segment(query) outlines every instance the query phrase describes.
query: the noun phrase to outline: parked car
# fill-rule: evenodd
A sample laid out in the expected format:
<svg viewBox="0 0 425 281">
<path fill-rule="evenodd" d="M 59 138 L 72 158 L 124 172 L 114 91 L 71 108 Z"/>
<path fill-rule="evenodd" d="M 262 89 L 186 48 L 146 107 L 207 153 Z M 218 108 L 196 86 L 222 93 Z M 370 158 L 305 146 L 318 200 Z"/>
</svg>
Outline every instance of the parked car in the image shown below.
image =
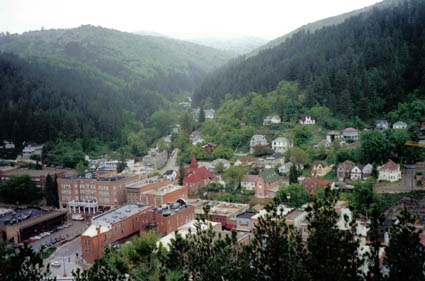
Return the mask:
<svg viewBox="0 0 425 281">
<path fill-rule="evenodd" d="M 39 240 L 43 238 L 40 236 L 35 236 L 33 237 L 35 240 Z"/>
<path fill-rule="evenodd" d="M 47 242 L 46 245 L 46 247 L 50 247 L 52 244 L 49 242 Z"/>
<path fill-rule="evenodd" d="M 54 267 L 59 267 L 62 265 L 57 261 L 55 261 L 51 263 L 51 266 Z"/>
<path fill-rule="evenodd" d="M 64 226 L 59 226 L 55 229 L 59 230 L 63 230 L 64 228 Z"/>
</svg>

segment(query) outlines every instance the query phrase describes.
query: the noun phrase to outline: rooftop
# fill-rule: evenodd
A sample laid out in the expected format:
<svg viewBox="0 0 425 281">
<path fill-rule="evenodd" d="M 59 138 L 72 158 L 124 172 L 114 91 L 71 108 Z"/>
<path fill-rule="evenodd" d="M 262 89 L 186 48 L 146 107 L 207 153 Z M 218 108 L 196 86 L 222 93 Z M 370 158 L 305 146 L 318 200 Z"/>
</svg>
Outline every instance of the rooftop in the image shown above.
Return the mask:
<svg viewBox="0 0 425 281">
<path fill-rule="evenodd" d="M 63 172 L 71 172 L 71 170 L 67 169 L 60 169 L 44 167 L 42 170 L 24 169 L 13 169 L 5 171 L 4 170 L 1 174 L 2 176 L 23 175 L 28 175 L 32 177 L 38 177 L 43 176 L 52 175 Z"/>
<path fill-rule="evenodd" d="M 298 209 L 294 209 L 292 210 L 288 213 L 286 214 L 285 219 L 288 220 L 293 220 L 295 219 L 299 216 L 304 214 L 306 212 L 303 210 Z"/>
<path fill-rule="evenodd" d="M 289 208 L 285 205 L 282 204 L 278 206 L 278 213 L 284 216 L 294 208 Z M 257 219 L 266 215 L 267 214 L 272 215 L 265 209 L 261 209 L 258 214 L 255 215 L 250 218 L 253 219 Z"/>
<path fill-rule="evenodd" d="M 147 205 L 137 204 L 126 204 L 121 207 L 109 211 L 94 217 L 93 217 L 92 221 L 92 225 L 105 226 L 118 222 L 131 216 L 138 213 L 148 209 L 151 207 Z"/>
<path fill-rule="evenodd" d="M 249 205 L 247 204 L 230 203 L 224 202 L 220 202 L 220 203 L 216 205 L 211 208 L 209 214 L 214 215 L 222 215 L 226 216 L 231 215 L 238 213 L 241 213 L 248 209 Z"/>
<path fill-rule="evenodd" d="M 183 210 L 187 208 L 189 208 L 188 207 L 184 201 L 179 199 L 177 202 L 173 203 L 168 203 L 164 204 L 160 207 L 153 209 L 154 211 L 155 212 L 160 214 L 165 217 L 171 216 L 178 213 Z"/>
<path fill-rule="evenodd" d="M 186 187 L 182 186 L 173 184 L 168 184 L 168 185 L 161 187 L 157 189 L 146 191 L 141 194 L 148 194 L 161 196 L 175 191 L 180 189 L 184 189 Z"/>
<path fill-rule="evenodd" d="M 247 211 L 248 212 L 245 212 L 241 214 L 240 214 L 236 217 L 239 218 L 248 219 L 257 214 L 255 212 L 251 212 Z"/>
<path fill-rule="evenodd" d="M 132 183 L 126 184 L 125 187 L 128 188 L 132 188 L 139 189 L 139 188 L 149 184 L 151 184 L 159 182 L 160 178 L 157 176 L 153 177 L 152 177 L 142 180 Z"/>
</svg>

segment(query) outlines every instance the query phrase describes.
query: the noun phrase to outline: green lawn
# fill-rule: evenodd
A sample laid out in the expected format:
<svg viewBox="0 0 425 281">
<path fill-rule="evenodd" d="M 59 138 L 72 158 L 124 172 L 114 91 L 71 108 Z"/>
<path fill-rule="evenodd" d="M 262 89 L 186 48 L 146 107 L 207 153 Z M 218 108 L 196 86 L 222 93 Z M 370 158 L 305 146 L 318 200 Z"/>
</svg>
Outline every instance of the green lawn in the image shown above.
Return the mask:
<svg viewBox="0 0 425 281">
<path fill-rule="evenodd" d="M 50 255 L 54 253 L 56 249 L 56 247 L 49 247 L 51 248 L 44 249 L 41 253 L 42 260 L 43 259 L 47 259 Z"/>
</svg>

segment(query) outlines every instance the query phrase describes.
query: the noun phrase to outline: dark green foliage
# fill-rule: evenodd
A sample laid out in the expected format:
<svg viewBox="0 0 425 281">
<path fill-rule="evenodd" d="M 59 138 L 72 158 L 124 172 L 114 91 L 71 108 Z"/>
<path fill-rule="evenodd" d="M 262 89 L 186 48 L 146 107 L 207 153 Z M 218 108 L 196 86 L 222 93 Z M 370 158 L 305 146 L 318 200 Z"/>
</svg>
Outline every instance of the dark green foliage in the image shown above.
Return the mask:
<svg viewBox="0 0 425 281">
<path fill-rule="evenodd" d="M 26 175 L 22 175 L 18 176 L 12 176 L 4 182 L 0 184 L 0 194 L 3 201 L 7 203 L 17 204 L 21 204 L 38 203 L 39 200 L 41 200 L 43 195 L 41 190 L 38 186 L 37 188 L 36 185 L 30 176 Z"/>
<path fill-rule="evenodd" d="M 200 109 L 198 120 L 199 123 L 201 124 L 205 122 L 205 115 L 204 108 L 203 104 L 201 104 Z"/>
<path fill-rule="evenodd" d="M 298 183 L 298 172 L 296 166 L 297 165 L 293 165 L 290 167 L 289 180 L 289 184 L 294 184 Z"/>
<path fill-rule="evenodd" d="M 195 105 L 209 96 L 217 106 L 225 99 L 225 95 L 229 93 L 234 97 L 239 97 L 253 91 L 264 93 L 274 90 L 282 80 L 297 81 L 305 96 L 305 105 L 312 106 L 318 104 L 326 106 L 334 112 L 347 117 L 359 117 L 365 121 L 379 116 L 396 108 L 401 101 L 405 104 L 407 95 L 417 90 L 417 96 L 423 99 L 424 95 L 423 77 L 424 73 L 424 36 L 425 24 L 423 20 L 425 12 L 425 5 L 423 1 L 412 0 L 401 2 L 398 6 L 379 10 L 349 18 L 341 25 L 325 27 L 312 33 L 303 30 L 298 32 L 285 42 L 273 48 L 262 51 L 258 55 L 246 58 L 240 58 L 205 80 L 195 93 L 194 100 Z"/>
<path fill-rule="evenodd" d="M 366 280 L 374 281 L 378 281 L 383 280 L 380 265 L 381 265 L 380 256 L 380 250 L 382 246 L 380 238 L 380 231 L 379 227 L 383 224 L 385 218 L 378 208 L 375 205 L 372 209 L 370 217 L 371 222 L 370 225 L 370 229 L 368 233 L 370 241 L 370 247 L 369 251 L 366 255 L 368 262 L 369 269 L 366 275 Z"/>
<path fill-rule="evenodd" d="M 422 230 L 418 230 L 411 224 L 414 222 L 414 218 L 405 209 L 398 218 L 399 222 L 398 224 L 393 224 L 390 230 L 390 242 L 386 249 L 386 256 L 384 259 L 384 265 L 389 271 L 388 275 L 386 279 L 391 281 L 400 280 L 425 280 L 425 249 L 424 244 L 420 243 Z"/>
<path fill-rule="evenodd" d="M 328 280 L 361 280 L 360 272 L 360 268 L 362 264 L 361 260 L 357 253 L 359 242 L 354 238 L 355 223 L 348 218 L 343 218 L 346 224 L 347 230 L 342 230 L 338 228 L 337 223 L 339 216 L 334 208 L 337 198 L 337 194 L 328 188 L 325 189 L 326 196 L 321 200 L 315 199 L 313 206 L 308 208 L 309 212 L 307 219 L 309 235 L 307 239 L 307 251 L 305 265 L 309 272 L 310 280 Z"/>
<path fill-rule="evenodd" d="M 304 187 L 303 185 L 297 184 L 290 184 L 292 185 L 280 187 L 278 191 L 277 195 L 275 199 L 276 202 L 285 204 L 291 207 L 300 207 L 306 203 L 311 201 L 312 199 L 311 195 L 308 192 Z"/>
<path fill-rule="evenodd" d="M 182 163 L 180 163 L 179 168 L 179 185 L 183 185 L 183 180 L 185 175 L 185 171 L 184 164 Z"/>
<path fill-rule="evenodd" d="M 47 175 L 46 180 L 45 189 L 44 194 L 45 192 L 46 204 L 49 206 L 53 206 L 57 208 L 59 207 L 58 188 L 57 182 L 57 178 L 55 175 L 54 181 L 50 175 Z"/>
<path fill-rule="evenodd" d="M 44 270 L 43 261 L 41 257 L 41 253 L 34 251 L 30 245 L 26 244 L 16 249 L 7 248 L 7 244 L 4 240 L 0 239 L 0 280 L 5 281 L 45 281 L 56 280 L 56 278 L 49 278 L 49 264 Z"/>
</svg>

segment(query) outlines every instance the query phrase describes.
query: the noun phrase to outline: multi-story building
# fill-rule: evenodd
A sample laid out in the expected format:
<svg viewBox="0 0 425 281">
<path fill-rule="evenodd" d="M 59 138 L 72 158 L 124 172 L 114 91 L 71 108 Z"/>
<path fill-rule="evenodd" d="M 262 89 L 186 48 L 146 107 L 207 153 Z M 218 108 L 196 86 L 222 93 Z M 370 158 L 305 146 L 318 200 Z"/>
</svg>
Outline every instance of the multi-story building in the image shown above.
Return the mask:
<svg viewBox="0 0 425 281">
<path fill-rule="evenodd" d="M 152 206 L 131 204 L 127 204 L 119 208 L 109 211 L 97 216 L 93 217 L 91 224 L 87 230 L 81 235 L 82 257 L 86 262 L 91 263 L 96 259 L 102 256 L 106 247 L 119 240 L 140 232 L 144 230 L 148 225 L 152 223 Z"/>
<path fill-rule="evenodd" d="M 181 226 L 190 222 L 195 219 L 195 207 L 187 204 L 182 200 L 178 200 L 178 202 L 165 204 L 160 207 L 153 209 L 153 218 L 152 229 L 161 232 L 164 236 L 171 232 L 173 232 Z"/>
<path fill-rule="evenodd" d="M 283 153 L 285 152 L 292 146 L 290 142 L 287 138 L 283 137 L 278 137 L 272 141 L 272 149 L 276 152 Z"/>
<path fill-rule="evenodd" d="M 86 174 L 85 176 L 71 176 L 58 179 L 58 191 L 60 208 L 68 208 L 71 201 L 74 206 L 80 202 L 84 213 L 85 211 L 85 203 L 96 201 L 100 207 L 115 207 L 121 205 L 127 201 L 125 185 L 139 180 L 140 176 L 134 176 L 126 177 L 122 176 L 108 177 L 102 177 L 90 174 Z"/>
<path fill-rule="evenodd" d="M 401 174 L 400 165 L 395 163 L 391 160 L 388 160 L 388 162 L 382 166 L 378 167 L 379 176 L 378 177 L 378 181 L 387 181 L 394 182 L 400 180 L 401 180 Z"/>
<path fill-rule="evenodd" d="M 140 195 L 140 203 L 148 205 L 155 207 L 159 207 L 164 204 L 172 202 L 176 202 L 178 199 L 182 199 L 186 200 L 188 197 L 188 189 L 186 186 L 182 186 L 170 183 L 168 185 L 162 186 L 158 188 L 142 192 Z"/>
<path fill-rule="evenodd" d="M 193 155 L 190 167 L 190 168 L 185 171 L 185 175 L 183 181 L 184 186 L 187 186 L 189 190 L 189 194 L 196 194 L 199 190 L 200 188 L 205 186 L 209 184 L 212 178 L 212 174 L 209 172 L 207 168 L 203 167 L 198 167 L 198 164 L 196 159 Z"/>
<path fill-rule="evenodd" d="M 50 168 L 45 167 L 41 170 L 27 169 L 22 169 L 16 168 L 3 171 L 0 171 L 0 183 L 7 180 L 12 176 L 16 176 L 27 175 L 31 177 L 35 183 L 37 187 L 44 188 L 46 182 L 46 178 L 49 174 L 53 180 L 55 177 L 60 178 L 64 177 L 66 174 L 71 172 L 70 170 Z"/>
<path fill-rule="evenodd" d="M 142 201 L 141 194 L 147 191 L 155 190 L 159 188 L 167 185 L 171 183 L 167 178 L 163 178 L 156 176 L 155 177 L 151 177 L 147 178 L 134 182 L 125 185 L 127 199 L 127 203 L 142 203 Z"/>
</svg>

